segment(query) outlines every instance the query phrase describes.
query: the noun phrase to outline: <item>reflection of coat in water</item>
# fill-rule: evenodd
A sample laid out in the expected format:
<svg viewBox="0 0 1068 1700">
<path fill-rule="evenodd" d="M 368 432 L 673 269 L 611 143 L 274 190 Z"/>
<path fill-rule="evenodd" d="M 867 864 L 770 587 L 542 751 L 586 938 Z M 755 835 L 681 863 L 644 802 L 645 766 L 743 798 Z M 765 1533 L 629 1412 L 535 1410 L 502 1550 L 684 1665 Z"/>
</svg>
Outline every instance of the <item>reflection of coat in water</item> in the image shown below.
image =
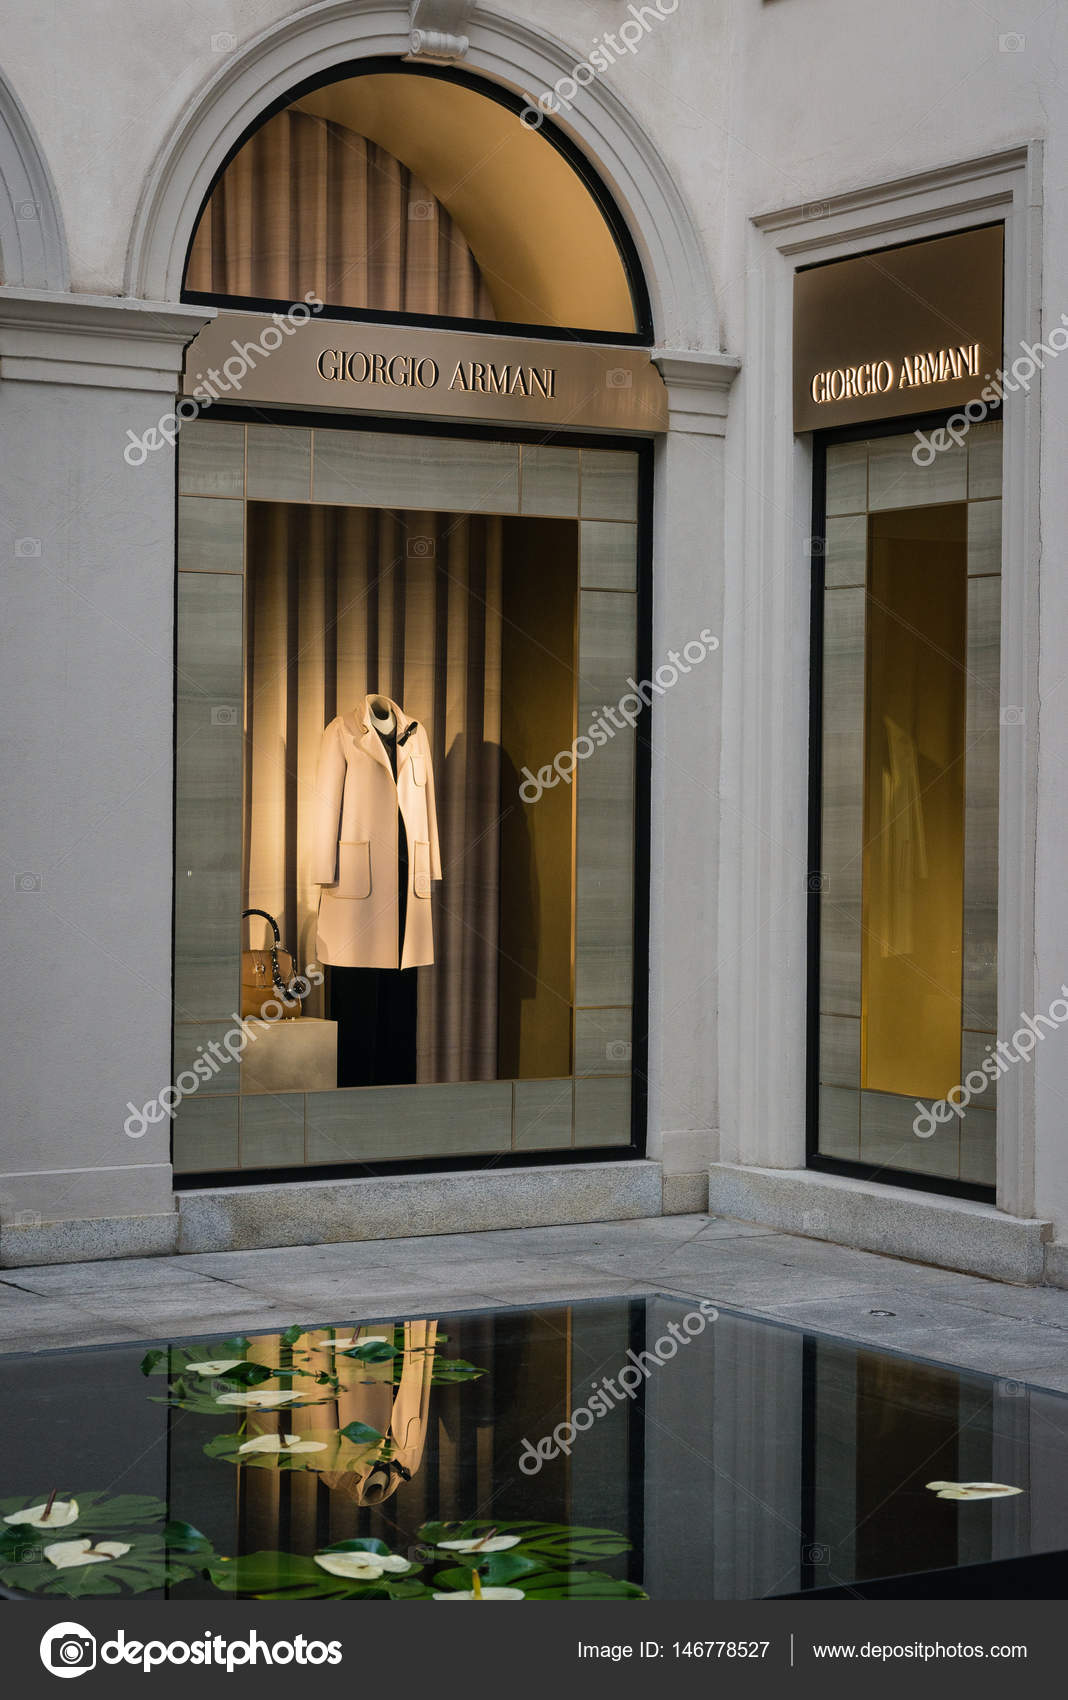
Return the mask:
<svg viewBox="0 0 1068 1700">
<path fill-rule="evenodd" d="M 879 866 L 883 928 L 880 943 L 881 956 L 908 955 L 914 950 L 915 884 L 928 874 L 925 827 L 916 743 L 908 733 L 889 718 L 884 718 L 887 746 L 887 761 L 882 770 L 881 824 Z"/>
<path fill-rule="evenodd" d="M 437 1323 L 433 1320 L 404 1323 L 404 1348 L 399 1358 L 384 1366 L 385 1378 L 342 1389 L 337 1398 L 338 1428 L 359 1420 L 385 1435 L 388 1445 L 369 1453 L 366 1463 L 346 1472 L 323 1472 L 321 1481 L 360 1504 L 379 1504 L 395 1492 L 401 1481 L 414 1475 L 421 1465 L 427 1429 Z M 375 1366 L 363 1366 L 372 1374 Z"/>
</svg>

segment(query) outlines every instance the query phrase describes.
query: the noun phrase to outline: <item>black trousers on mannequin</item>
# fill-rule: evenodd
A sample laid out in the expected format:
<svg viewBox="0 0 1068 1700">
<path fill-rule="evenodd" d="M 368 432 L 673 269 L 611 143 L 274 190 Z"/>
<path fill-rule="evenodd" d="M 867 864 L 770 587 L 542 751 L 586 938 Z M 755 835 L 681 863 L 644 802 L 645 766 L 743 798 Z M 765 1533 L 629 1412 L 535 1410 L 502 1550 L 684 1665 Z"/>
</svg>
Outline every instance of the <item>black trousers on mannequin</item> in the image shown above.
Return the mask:
<svg viewBox="0 0 1068 1700">
<path fill-rule="evenodd" d="M 416 1083 L 417 969 L 397 970 L 333 967 L 330 973 L 330 1017 L 338 1022 L 338 1087 Z"/>
<path fill-rule="evenodd" d="M 417 970 L 331 967 L 329 1014 L 338 1024 L 338 1087 L 416 1083 Z M 403 820 L 398 814 L 398 960 L 403 949 L 408 887 L 408 848 Z"/>
</svg>

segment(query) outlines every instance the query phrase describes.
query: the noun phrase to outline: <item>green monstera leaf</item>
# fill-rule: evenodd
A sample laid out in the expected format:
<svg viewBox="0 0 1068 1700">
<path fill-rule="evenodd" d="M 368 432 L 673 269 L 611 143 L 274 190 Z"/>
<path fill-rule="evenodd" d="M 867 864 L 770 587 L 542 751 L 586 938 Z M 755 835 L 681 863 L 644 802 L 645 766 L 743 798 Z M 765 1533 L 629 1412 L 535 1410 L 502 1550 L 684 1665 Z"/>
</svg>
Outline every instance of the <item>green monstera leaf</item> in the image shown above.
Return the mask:
<svg viewBox="0 0 1068 1700">
<path fill-rule="evenodd" d="M 455 1524 L 429 1523 L 422 1526 L 418 1533 L 419 1542 L 429 1546 L 439 1546 L 442 1541 L 483 1538 L 493 1533 L 520 1537 L 510 1553 L 549 1562 L 554 1566 L 615 1557 L 630 1550 L 630 1542 L 616 1532 L 604 1529 L 527 1521 L 494 1522 L 486 1519 L 475 1519 Z"/>
<path fill-rule="evenodd" d="M 369 1363 L 379 1363 L 390 1362 L 398 1355 L 396 1347 L 383 1340 L 373 1340 L 353 1347 L 340 1349 L 337 1355 L 352 1360 Z"/>
<path fill-rule="evenodd" d="M 347 1430 L 314 1430 L 293 1436 L 291 1444 L 284 1426 L 279 1433 L 229 1433 L 217 1436 L 203 1446 L 205 1455 L 236 1465 L 289 1471 L 334 1472 L 357 1471 L 383 1456 L 387 1449 L 382 1436 L 366 1425 L 353 1423 L 347 1429 L 363 1430 L 368 1438 L 353 1439 Z"/>
<path fill-rule="evenodd" d="M 0 1501 L 0 1555 L 11 1550 L 13 1543 L 23 1547 L 55 1540 L 92 1535 L 108 1536 L 114 1532 L 163 1525 L 167 1516 L 167 1507 L 163 1501 L 148 1495 L 125 1495 L 111 1496 L 99 1491 L 64 1492 L 56 1497 L 67 1503 L 73 1500 L 78 1506 L 78 1515 L 74 1520 L 53 1531 L 17 1523 L 7 1523 L 6 1518 L 23 1510 L 47 1503 L 51 1489 L 43 1493 L 25 1495 Z"/>
<path fill-rule="evenodd" d="M 472 1571 L 476 1569 L 483 1587 L 518 1587 L 527 1599 L 643 1599 L 648 1597 L 640 1587 L 597 1570 L 571 1568 L 584 1562 L 613 1557 L 629 1550 L 630 1542 L 611 1530 L 521 1521 L 475 1520 L 457 1524 L 429 1523 L 420 1528 L 419 1539 L 428 1562 L 449 1560 L 447 1567 L 434 1573 L 431 1586 L 438 1592 L 467 1592 L 472 1587 Z M 518 1538 L 516 1544 L 503 1550 L 480 1552 L 478 1548 L 461 1553 L 442 1547 L 441 1542 L 487 1539 L 493 1536 Z"/>
<path fill-rule="evenodd" d="M 247 1364 L 240 1366 L 243 1373 L 231 1372 L 208 1379 L 193 1375 L 179 1375 L 170 1384 L 165 1394 L 149 1396 L 151 1400 L 198 1415 L 234 1418 L 235 1413 L 242 1410 L 255 1411 L 266 1409 L 290 1410 L 325 1403 L 333 1397 L 333 1386 L 328 1384 L 328 1391 L 318 1391 L 323 1384 L 315 1374 L 296 1368 L 279 1370 L 269 1366 Z M 247 1405 L 240 1402 L 240 1395 L 273 1391 L 263 1385 L 274 1380 L 282 1384 L 276 1392 L 297 1395 L 275 1405 L 269 1402 L 261 1406 L 253 1396 Z M 299 1385 L 293 1381 L 296 1376 L 303 1378 Z"/>
<path fill-rule="evenodd" d="M 534 1561 L 518 1559 L 512 1553 L 491 1554 L 476 1567 L 483 1587 L 514 1587 L 520 1589 L 528 1600 L 565 1599 L 647 1599 L 647 1595 L 639 1586 L 596 1571 L 557 1571 L 541 1568 Z M 472 1568 L 451 1567 L 433 1574 L 432 1588 L 438 1592 L 469 1591 L 472 1586 Z"/>
<path fill-rule="evenodd" d="M 59 1532 L 61 1538 L 54 1543 L 38 1531 L 22 1531 L 23 1548 L 17 1556 L 0 1555 L 0 1579 L 6 1586 L 27 1593 L 52 1597 L 83 1598 L 136 1594 L 162 1589 L 201 1573 L 214 1559 L 214 1549 L 203 1535 L 186 1523 L 172 1522 L 152 1532 L 117 1531 L 106 1540 L 103 1535 L 79 1536 L 73 1526 Z M 78 1563 L 78 1548 L 85 1549 L 88 1562 Z M 101 1555 L 100 1547 L 117 1549 Z M 30 1533 L 37 1537 L 32 1546 L 29 1541 Z"/>
<path fill-rule="evenodd" d="M 193 1346 L 179 1347 L 170 1346 L 153 1348 L 146 1353 L 139 1366 L 144 1376 L 163 1375 L 174 1376 L 184 1372 L 190 1363 L 207 1360 L 212 1362 L 244 1360 L 252 1343 L 246 1336 L 236 1336 L 221 1342 L 213 1341 Z"/>
<path fill-rule="evenodd" d="M 208 1569 L 209 1578 L 217 1588 L 230 1593 L 268 1599 L 293 1600 L 312 1598 L 333 1599 L 408 1599 L 429 1597 L 429 1591 L 417 1576 L 418 1564 L 405 1573 L 388 1573 L 376 1578 L 364 1580 L 332 1574 L 316 1563 L 314 1557 L 281 1552 L 261 1551 L 232 1558 L 216 1558 Z M 366 1538 L 340 1542 L 323 1550 L 323 1555 L 362 1551 L 390 1556 L 389 1548 L 378 1539 Z"/>
<path fill-rule="evenodd" d="M 432 1385 L 448 1385 L 465 1382 L 482 1377 L 487 1371 L 464 1360 L 458 1358 L 437 1360 L 433 1363 L 430 1380 Z"/>
</svg>

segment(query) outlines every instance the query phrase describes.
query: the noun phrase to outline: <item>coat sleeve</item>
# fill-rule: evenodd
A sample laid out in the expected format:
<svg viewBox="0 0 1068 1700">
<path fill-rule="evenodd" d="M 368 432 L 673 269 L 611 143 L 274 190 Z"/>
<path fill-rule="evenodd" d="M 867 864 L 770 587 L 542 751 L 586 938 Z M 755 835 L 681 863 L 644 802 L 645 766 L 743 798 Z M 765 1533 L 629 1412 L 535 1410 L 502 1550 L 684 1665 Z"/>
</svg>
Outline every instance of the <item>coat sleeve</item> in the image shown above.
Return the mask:
<svg viewBox="0 0 1068 1700">
<path fill-rule="evenodd" d="M 311 878 L 320 885 L 331 885 L 336 882 L 338 846 L 341 812 L 347 766 L 342 746 L 339 723 L 335 721 L 326 727 L 323 736 L 317 770 L 314 809 Z"/>
<path fill-rule="evenodd" d="M 426 801 L 430 855 L 430 870 L 432 879 L 441 880 L 442 876 L 433 769 L 429 741 L 424 732 L 424 759 L 426 778 Z"/>
</svg>

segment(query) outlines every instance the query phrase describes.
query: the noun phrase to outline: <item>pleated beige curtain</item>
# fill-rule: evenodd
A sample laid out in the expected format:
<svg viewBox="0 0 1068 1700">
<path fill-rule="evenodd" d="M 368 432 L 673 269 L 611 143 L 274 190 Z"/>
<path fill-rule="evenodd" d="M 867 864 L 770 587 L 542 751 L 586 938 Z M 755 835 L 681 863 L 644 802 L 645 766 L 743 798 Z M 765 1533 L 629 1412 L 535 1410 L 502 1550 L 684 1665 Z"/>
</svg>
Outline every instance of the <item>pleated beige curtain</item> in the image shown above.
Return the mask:
<svg viewBox="0 0 1068 1700">
<path fill-rule="evenodd" d="M 315 769 L 324 725 L 374 692 L 388 695 L 425 726 L 431 740 L 444 880 L 434 887 L 435 964 L 419 972 L 417 1070 L 420 1082 L 496 1079 L 500 878 L 501 523 L 498 518 L 265 503 L 250 505 L 247 582 L 246 772 L 246 905 L 274 913 L 301 965 L 314 961 L 319 888 L 310 878 Z M 252 943 L 260 944 L 263 923 L 253 922 Z M 320 993 L 307 1012 L 325 1014 Z"/>
<path fill-rule="evenodd" d="M 489 319 L 496 317 L 490 297 L 468 244 L 443 205 L 395 156 L 343 125 L 291 108 L 265 123 L 232 160 L 214 190 L 199 222 L 187 268 L 186 287 L 197 292 L 299 302 L 312 290 L 329 306 Z"/>
</svg>

